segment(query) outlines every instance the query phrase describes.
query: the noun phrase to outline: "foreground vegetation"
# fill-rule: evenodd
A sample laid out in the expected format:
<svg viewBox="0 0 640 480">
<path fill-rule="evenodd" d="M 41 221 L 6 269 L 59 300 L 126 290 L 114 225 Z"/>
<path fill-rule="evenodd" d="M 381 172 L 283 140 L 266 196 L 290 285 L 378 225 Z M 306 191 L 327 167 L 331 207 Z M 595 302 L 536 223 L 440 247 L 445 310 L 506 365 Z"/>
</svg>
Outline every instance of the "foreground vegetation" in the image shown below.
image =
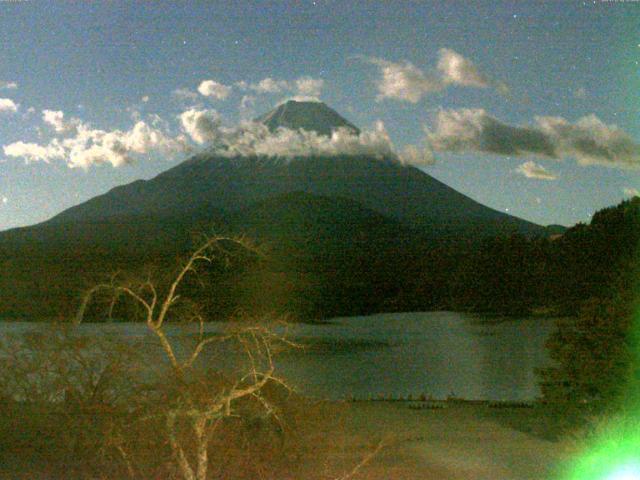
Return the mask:
<svg viewBox="0 0 640 480">
<path fill-rule="evenodd" d="M 535 429 L 541 424 L 552 428 L 557 418 L 542 408 L 492 409 L 480 404 L 455 403 L 439 409 L 413 409 L 408 402 L 319 403 L 290 399 L 289 404 L 298 408 L 286 411 L 290 428 L 281 437 L 274 435 L 263 423 L 238 421 L 232 430 L 221 431 L 213 441 L 211 478 L 256 479 L 327 479 L 380 480 L 391 478 L 402 480 L 457 480 L 507 478 L 526 480 L 556 478 L 554 474 L 574 450 L 574 441 L 550 439 Z M 130 478 L 125 465 L 114 446 L 92 451 L 90 438 L 99 439 L 98 419 L 73 443 L 69 443 L 79 432 L 80 420 L 70 423 L 63 414 L 43 416 L 31 407 L 21 405 L 0 418 L 0 479 L 77 479 L 176 478 L 168 446 L 162 446 L 162 428 L 144 431 L 137 427 L 131 429 L 122 441 L 138 435 L 152 435 L 138 440 L 131 463 L 140 476 Z M 382 431 L 386 432 L 382 446 L 378 449 Z M 354 472 L 354 467 L 365 459 L 369 460 Z"/>
<path fill-rule="evenodd" d="M 556 239 L 501 238 L 466 247 L 441 245 L 421 252 L 410 250 L 393 264 L 388 257 L 375 285 L 358 282 L 359 261 L 373 247 L 338 250 L 332 260 L 342 259 L 342 270 L 330 271 L 318 284 L 317 257 L 286 257 L 287 249 L 272 249 L 269 257 L 246 241 L 218 237 L 207 240 L 175 269 L 164 268 L 172 259 L 149 251 L 135 273 L 117 273 L 96 284 L 83 296 L 75 322 L 109 317 L 143 320 L 164 354 L 164 361 L 152 367 L 156 375 L 142 374 L 140 345 L 78 337 L 70 325 L 4 341 L 0 355 L 0 408 L 2 412 L 0 459 L 7 477 L 44 478 L 172 478 L 190 480 L 217 478 L 351 478 L 368 470 L 368 478 L 379 478 L 371 459 L 383 447 L 369 440 L 357 455 L 338 454 L 334 465 L 330 459 L 339 438 L 345 449 L 354 449 L 353 429 L 328 418 L 357 418 L 368 403 L 349 407 L 313 402 L 297 396 L 275 372 L 273 358 L 282 348 L 297 348 L 275 324 L 283 320 L 278 314 L 290 307 L 297 316 L 341 312 L 350 297 L 366 299 L 349 306 L 348 314 L 385 306 L 415 309 L 444 305 L 510 312 L 537 309 L 576 311 L 580 314 L 563 319 L 548 345 L 555 365 L 540 372 L 544 401 L 525 413 L 504 410 L 499 412 L 468 406 L 445 409 L 448 426 L 439 424 L 447 439 L 455 445 L 455 427 L 467 432 L 473 428 L 487 429 L 485 438 L 492 438 L 491 423 L 502 424 L 502 434 L 543 456 L 554 449 L 550 445 L 619 410 L 636 377 L 634 367 L 637 340 L 633 331 L 635 257 L 640 231 L 640 199 L 597 213 L 590 226 L 578 226 Z M 488 473 L 484 460 L 463 474 L 443 449 L 441 456 L 421 454 L 419 467 L 398 444 L 408 445 L 395 437 L 397 462 L 385 465 L 400 472 L 395 478 L 410 478 L 406 465 L 424 469 L 424 478 L 490 478 L 467 476 L 477 468 Z M 197 325 L 226 313 L 235 319 L 223 335 L 206 336 L 202 328 L 182 346 L 165 333 L 167 322 Z M 527 457 L 523 450 L 505 449 L 520 478 L 541 478 L 521 465 Z M 219 346 L 230 345 L 242 361 L 229 371 L 216 363 L 229 352 Z M 381 432 L 415 428 L 393 412 L 392 426 L 374 424 Z M 435 412 L 403 408 L 402 417 L 433 421 Z M 289 283 L 285 259 L 310 266 Z M 326 445 L 325 469 L 317 466 L 318 445 Z M 414 438 L 424 449 L 433 448 L 434 439 Z M 392 250 L 377 252 L 367 261 L 382 261 Z M 60 295 L 70 301 L 78 298 L 71 286 Z M 374 295 L 378 288 L 396 294 L 392 299 Z M 388 421 L 388 413 L 378 410 L 374 422 Z M 482 457 L 468 438 L 465 448 Z M 542 466 L 547 473 L 553 461 Z"/>
<path fill-rule="evenodd" d="M 97 284 L 86 292 L 72 323 L 56 325 L 2 341 L 0 353 L 0 388 L 4 435 L 0 453 L 6 462 L 13 453 L 32 460 L 26 476 L 41 475 L 62 478 L 173 478 L 185 480 L 206 480 L 212 478 L 296 478 L 299 457 L 316 422 L 313 403 L 298 397 L 275 371 L 274 357 L 281 348 L 297 348 L 272 319 L 243 317 L 230 324 L 223 334 L 205 334 L 206 311 L 192 294 L 202 266 L 229 263 L 231 258 L 261 253 L 246 240 L 222 237 L 209 237 L 179 265 L 157 280 L 151 275 L 113 276 L 108 283 Z M 131 344 L 119 339 L 81 337 L 74 327 L 83 321 L 87 312 L 93 304 L 107 308 L 108 316 L 119 310 L 142 320 L 163 355 L 159 361 L 143 355 L 144 343 Z M 197 335 L 178 340 L 165 329 L 169 322 L 196 325 Z M 352 474 L 371 459 L 367 456 L 353 467 Z M 225 368 L 224 357 L 232 356 L 234 361 Z"/>
</svg>

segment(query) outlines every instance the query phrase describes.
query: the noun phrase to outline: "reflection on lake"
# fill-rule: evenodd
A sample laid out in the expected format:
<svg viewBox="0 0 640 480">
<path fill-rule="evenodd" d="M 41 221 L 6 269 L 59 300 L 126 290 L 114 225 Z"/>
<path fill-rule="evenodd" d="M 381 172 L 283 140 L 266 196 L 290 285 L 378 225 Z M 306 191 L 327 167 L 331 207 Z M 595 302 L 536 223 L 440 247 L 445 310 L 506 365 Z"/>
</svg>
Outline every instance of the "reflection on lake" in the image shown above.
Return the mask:
<svg viewBox="0 0 640 480">
<path fill-rule="evenodd" d="M 470 399 L 505 400 L 532 400 L 540 394 L 534 369 L 549 364 L 544 344 L 554 327 L 553 319 L 541 318 L 509 319 L 501 321 L 451 312 L 426 312 L 384 314 L 362 317 L 338 318 L 327 324 L 297 324 L 290 333 L 292 339 L 309 346 L 303 350 L 291 350 L 279 356 L 276 363 L 279 373 L 302 393 L 323 398 L 376 397 L 380 394 L 398 396 L 426 394 L 440 399 L 450 395 Z M 151 364 L 159 363 L 151 357 L 158 355 L 157 343 L 144 324 L 114 323 L 110 324 L 84 324 L 79 327 L 83 333 L 127 339 L 143 346 Z M 43 327 L 35 323 L 0 323 L 0 334 L 18 333 Z M 170 335 L 188 337 L 192 334 L 179 327 L 171 327 Z M 207 324 L 207 331 L 214 332 L 223 329 L 220 323 Z M 206 362 L 226 362 L 224 356 L 205 358 Z"/>
</svg>

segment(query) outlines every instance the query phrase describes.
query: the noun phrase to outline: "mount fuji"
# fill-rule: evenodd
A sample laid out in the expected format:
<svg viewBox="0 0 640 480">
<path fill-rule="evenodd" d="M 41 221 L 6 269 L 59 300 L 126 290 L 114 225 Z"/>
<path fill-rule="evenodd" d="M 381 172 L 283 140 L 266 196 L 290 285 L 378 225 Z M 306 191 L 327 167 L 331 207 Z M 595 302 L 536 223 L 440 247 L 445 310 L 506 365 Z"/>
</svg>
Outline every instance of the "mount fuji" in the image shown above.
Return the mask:
<svg viewBox="0 0 640 480">
<path fill-rule="evenodd" d="M 413 166 L 405 165 L 392 158 L 376 158 L 365 155 L 301 156 L 289 158 L 222 155 L 206 150 L 149 180 L 139 180 L 118 187 L 71 208 L 42 223 L 0 233 L 0 260 L 10 272 L 0 286 L 0 315 L 41 315 L 42 309 L 66 311 L 76 294 L 103 273 L 177 255 L 189 248 L 193 231 L 228 231 L 244 234 L 282 246 L 281 259 L 303 259 L 299 265 L 288 266 L 291 278 L 314 278 L 317 284 L 330 285 L 333 290 L 324 296 L 324 311 L 338 314 L 380 310 L 380 305 L 363 305 L 352 311 L 333 307 L 331 303 L 337 295 L 346 295 L 343 305 L 355 305 L 355 299 L 369 302 L 393 295 L 395 276 L 402 275 L 400 257 L 417 245 L 454 241 L 473 242 L 479 239 L 516 233 L 531 237 L 550 235 L 549 229 L 482 205 Z M 357 136 L 360 130 L 324 103 L 289 101 L 257 119 L 275 132 L 279 128 L 313 130 L 319 135 L 331 135 L 336 128 Z M 49 271 L 52 278 L 43 283 L 41 271 Z M 309 287 L 311 293 L 322 289 Z M 337 292 L 338 285 L 348 285 Z"/>
<path fill-rule="evenodd" d="M 121 186 L 65 211 L 39 226 L 60 225 L 82 222 L 106 222 L 125 217 L 206 217 L 206 210 L 228 214 L 269 198 L 295 192 L 303 192 L 313 195 L 345 198 L 409 226 L 417 228 L 433 237 L 445 235 L 486 236 L 516 232 L 531 236 L 546 234 L 544 227 L 487 207 L 456 191 L 416 167 L 404 165 L 390 159 L 370 158 L 362 155 L 312 156 L 287 159 L 259 157 L 227 157 L 204 151 L 150 180 L 140 180 Z M 257 119 L 272 129 L 281 128 L 302 129 L 328 135 L 337 128 L 345 127 L 358 134 L 356 127 L 322 102 L 300 102 L 291 100 Z"/>
</svg>

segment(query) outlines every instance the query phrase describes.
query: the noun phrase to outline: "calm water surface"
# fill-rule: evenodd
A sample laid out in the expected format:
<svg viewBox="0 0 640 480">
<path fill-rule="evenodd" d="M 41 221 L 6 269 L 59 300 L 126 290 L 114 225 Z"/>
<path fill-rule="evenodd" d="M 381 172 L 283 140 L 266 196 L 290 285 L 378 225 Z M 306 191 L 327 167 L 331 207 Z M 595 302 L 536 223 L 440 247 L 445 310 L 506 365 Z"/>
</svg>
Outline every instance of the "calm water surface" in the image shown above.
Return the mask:
<svg viewBox="0 0 640 480">
<path fill-rule="evenodd" d="M 278 358 L 277 367 L 280 374 L 302 393 L 322 398 L 371 397 L 384 396 L 430 395 L 436 398 L 445 398 L 450 395 L 470 399 L 505 400 L 531 400 L 540 395 L 534 370 L 550 363 L 543 344 L 555 327 L 553 319 L 541 317 L 499 320 L 448 312 L 425 312 L 419 313 L 382 314 L 363 317 L 336 318 L 326 325 L 297 325 L 290 334 L 293 339 L 309 345 L 304 351 L 289 351 Z M 111 324 L 87 324 L 79 326 L 83 333 L 127 339 L 147 346 L 149 358 L 159 355 L 157 343 L 144 324 L 115 323 Z M 18 333 L 42 327 L 34 323 L 0 323 L 0 334 Z M 175 327 L 169 332 L 174 336 L 188 336 L 183 328 Z M 206 328 L 210 331 L 221 331 L 222 324 L 211 323 Z"/>
</svg>

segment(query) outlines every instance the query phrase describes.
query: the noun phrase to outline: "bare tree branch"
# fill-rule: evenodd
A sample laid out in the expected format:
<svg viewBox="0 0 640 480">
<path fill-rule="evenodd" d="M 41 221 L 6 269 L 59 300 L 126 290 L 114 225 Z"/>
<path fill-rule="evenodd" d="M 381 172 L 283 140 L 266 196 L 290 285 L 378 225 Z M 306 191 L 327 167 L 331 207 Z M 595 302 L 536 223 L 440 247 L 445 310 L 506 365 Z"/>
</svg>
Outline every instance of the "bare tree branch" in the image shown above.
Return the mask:
<svg viewBox="0 0 640 480">
<path fill-rule="evenodd" d="M 274 354 L 282 347 L 303 348 L 288 338 L 288 325 L 286 321 L 275 322 L 276 330 L 268 317 L 260 318 L 257 324 L 235 324 L 223 335 L 205 335 L 205 319 L 198 305 L 180 297 L 180 288 L 189 274 L 197 273 L 198 265 L 228 260 L 237 255 L 230 246 L 240 247 L 241 251 L 262 254 L 248 239 L 216 236 L 208 238 L 190 255 L 164 288 L 153 282 L 149 275 L 144 281 L 123 283 L 115 276 L 107 283 L 96 285 L 85 293 L 74 322 L 81 322 L 93 297 L 104 291 L 112 295 L 108 311 L 111 316 L 120 297 L 127 298 L 143 310 L 147 327 L 157 338 L 174 374 L 175 386 L 166 377 L 162 380 L 167 382 L 165 393 L 152 399 L 154 412 L 139 419 L 163 418 L 166 430 L 168 443 L 180 475 L 185 480 L 206 480 L 209 473 L 209 448 L 214 430 L 226 419 L 240 414 L 249 399 L 284 429 L 285 423 L 275 404 L 270 401 L 264 389 L 268 384 L 277 385 L 291 392 L 291 388 L 285 380 L 275 375 Z M 212 383 L 210 379 L 199 377 L 194 365 L 206 348 L 236 340 L 248 363 L 248 368 L 233 379 L 223 376 L 219 383 Z M 177 318 L 198 323 L 197 341 L 184 354 L 175 346 L 165 327 L 169 318 Z M 381 444 L 339 480 L 349 480 L 383 448 Z M 128 462 L 127 469 L 130 475 L 134 472 Z M 119 451 L 126 463 L 126 451 Z"/>
</svg>

